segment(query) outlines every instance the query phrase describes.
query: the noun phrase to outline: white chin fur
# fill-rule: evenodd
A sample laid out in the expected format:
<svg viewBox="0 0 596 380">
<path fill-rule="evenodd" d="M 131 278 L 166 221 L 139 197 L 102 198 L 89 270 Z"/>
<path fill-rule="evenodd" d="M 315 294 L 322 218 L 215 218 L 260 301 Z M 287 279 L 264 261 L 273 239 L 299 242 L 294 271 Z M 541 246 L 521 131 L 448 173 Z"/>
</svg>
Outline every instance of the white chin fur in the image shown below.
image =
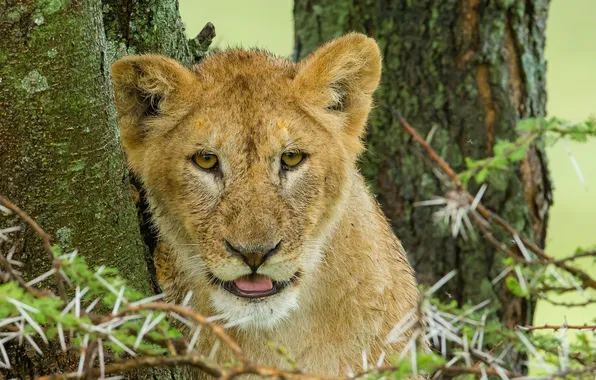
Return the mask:
<svg viewBox="0 0 596 380">
<path fill-rule="evenodd" d="M 223 289 L 219 288 L 211 294 L 211 302 L 218 315 L 222 316 L 227 322 L 233 324 L 239 328 L 244 330 L 257 329 L 270 329 L 283 320 L 289 317 L 291 311 L 298 307 L 298 290 L 290 286 L 278 294 L 268 297 L 256 300 L 247 299 L 236 296 Z"/>
</svg>

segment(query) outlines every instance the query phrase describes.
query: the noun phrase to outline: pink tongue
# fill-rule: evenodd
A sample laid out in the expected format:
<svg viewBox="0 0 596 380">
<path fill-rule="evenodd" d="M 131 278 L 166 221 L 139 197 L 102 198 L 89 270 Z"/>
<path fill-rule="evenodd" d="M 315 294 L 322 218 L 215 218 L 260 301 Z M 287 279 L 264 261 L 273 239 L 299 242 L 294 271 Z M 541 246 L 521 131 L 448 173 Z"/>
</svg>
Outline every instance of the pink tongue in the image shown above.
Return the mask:
<svg viewBox="0 0 596 380">
<path fill-rule="evenodd" d="M 257 274 L 252 274 L 254 275 L 240 277 L 234 281 L 235 284 L 240 290 L 248 292 L 263 292 L 271 290 L 273 287 L 272 281 L 269 277 Z"/>
</svg>

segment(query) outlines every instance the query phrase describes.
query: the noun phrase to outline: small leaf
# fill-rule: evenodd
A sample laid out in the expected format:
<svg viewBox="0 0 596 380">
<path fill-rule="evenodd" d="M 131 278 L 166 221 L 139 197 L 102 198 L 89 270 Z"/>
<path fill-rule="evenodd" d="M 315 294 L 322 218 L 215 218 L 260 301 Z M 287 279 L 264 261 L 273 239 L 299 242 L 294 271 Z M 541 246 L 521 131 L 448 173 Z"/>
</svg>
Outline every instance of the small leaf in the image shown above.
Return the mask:
<svg viewBox="0 0 596 380">
<path fill-rule="evenodd" d="M 487 168 L 482 168 L 475 176 L 475 180 L 477 184 L 479 184 L 483 183 L 486 179 L 489 173 L 489 169 Z"/>
<path fill-rule="evenodd" d="M 527 151 L 527 146 L 524 146 L 517 149 L 510 153 L 509 157 L 508 155 L 510 161 L 513 162 L 517 162 L 525 158 Z"/>
<path fill-rule="evenodd" d="M 507 277 L 506 279 L 506 283 L 507 287 L 511 292 L 513 294 L 519 297 L 523 297 L 525 295 L 518 281 L 515 277 Z"/>
<path fill-rule="evenodd" d="M 529 119 L 524 119 L 519 121 L 517 125 L 517 130 L 520 131 L 532 131 L 536 129 L 537 125 L 537 120 L 534 118 L 527 118 Z"/>
</svg>

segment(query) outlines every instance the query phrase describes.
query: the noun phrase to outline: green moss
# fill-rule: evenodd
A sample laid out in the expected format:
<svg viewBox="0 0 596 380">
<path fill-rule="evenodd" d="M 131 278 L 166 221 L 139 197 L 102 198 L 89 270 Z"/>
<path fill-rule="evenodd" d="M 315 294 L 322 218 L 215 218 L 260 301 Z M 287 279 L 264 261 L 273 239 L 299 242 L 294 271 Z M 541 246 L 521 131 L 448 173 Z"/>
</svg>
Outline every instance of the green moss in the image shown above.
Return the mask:
<svg viewBox="0 0 596 380">
<path fill-rule="evenodd" d="M 58 12 L 68 5 L 68 0 L 36 0 L 37 8 L 45 15 L 51 15 Z"/>
</svg>

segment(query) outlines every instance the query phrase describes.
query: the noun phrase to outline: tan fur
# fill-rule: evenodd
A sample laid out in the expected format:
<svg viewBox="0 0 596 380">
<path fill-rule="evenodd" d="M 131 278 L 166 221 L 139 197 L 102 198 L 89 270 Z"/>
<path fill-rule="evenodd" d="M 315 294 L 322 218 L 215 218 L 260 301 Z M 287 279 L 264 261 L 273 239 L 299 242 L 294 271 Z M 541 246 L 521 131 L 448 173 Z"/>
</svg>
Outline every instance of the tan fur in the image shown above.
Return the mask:
<svg viewBox="0 0 596 380">
<path fill-rule="evenodd" d="M 331 375 L 343 374 L 347 364 L 359 369 L 363 349 L 375 362 L 383 350 L 401 350 L 403 342 L 387 348 L 383 343 L 392 326 L 416 305 L 418 294 L 414 276 L 401 244 L 392 231 L 355 165 L 362 148 L 361 139 L 371 105 L 371 95 L 380 80 L 381 56 L 375 41 L 354 33 L 328 43 L 296 65 L 261 51 L 229 50 L 212 54 L 191 70 L 167 58 L 151 55 L 125 57 L 112 65 L 122 139 L 131 169 L 140 176 L 148 194 L 151 210 L 162 241 L 156 260 L 159 276 L 169 300 L 180 302 L 189 289 L 193 291 L 191 306 L 204 315 L 249 316 L 252 320 L 228 330 L 251 359 L 261 364 L 288 366 L 266 342 L 273 341 L 287 348 L 303 370 Z M 224 238 L 247 246 L 282 241 L 281 249 L 258 270 L 276 281 L 287 281 L 298 271 L 300 278 L 281 293 L 256 302 L 232 296 L 207 280 L 210 272 L 226 282 L 250 273 L 250 268 L 225 250 Z M 221 172 L 207 172 L 194 166 L 190 159 L 199 150 L 218 155 Z M 280 167 L 280 155 L 295 148 L 308 154 L 304 162 L 294 170 L 285 173 Z M 199 349 L 207 355 L 214 341 L 207 332 L 200 338 Z M 231 358 L 223 346 L 216 357 L 223 363 Z M 152 102 L 156 110 L 149 112 Z"/>
</svg>

